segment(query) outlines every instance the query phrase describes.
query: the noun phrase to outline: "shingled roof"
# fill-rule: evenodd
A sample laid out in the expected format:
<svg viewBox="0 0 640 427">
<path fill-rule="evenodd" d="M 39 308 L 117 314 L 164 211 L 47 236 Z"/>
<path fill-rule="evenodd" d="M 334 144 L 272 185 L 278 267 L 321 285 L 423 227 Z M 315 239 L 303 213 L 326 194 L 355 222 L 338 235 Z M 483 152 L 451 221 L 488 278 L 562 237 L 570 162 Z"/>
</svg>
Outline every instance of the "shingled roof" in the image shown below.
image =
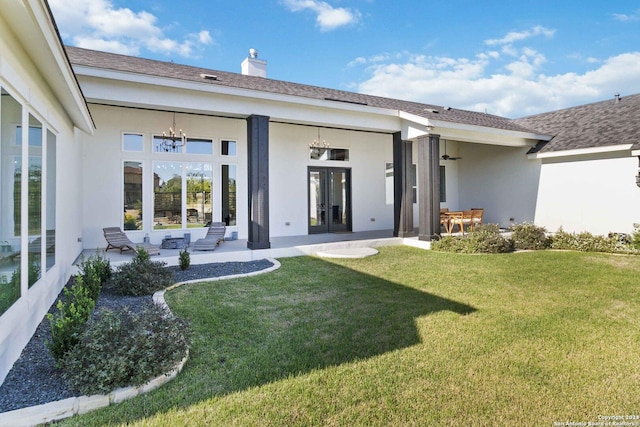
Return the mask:
<svg viewBox="0 0 640 427">
<path fill-rule="evenodd" d="M 513 131 L 532 133 L 531 130 L 509 119 L 489 114 L 395 99 L 362 94 L 259 77 L 202 68 L 160 61 L 67 46 L 66 49 L 71 63 L 75 66 L 82 66 L 182 80 L 208 84 L 323 100 L 356 104 L 401 111 L 429 119 Z M 216 79 L 204 79 L 201 74 L 213 75 Z"/>
<path fill-rule="evenodd" d="M 614 98 L 608 100 L 536 115 L 515 120 L 519 125 L 553 136 L 550 142 L 540 149 L 538 153 L 632 144 L 632 149 L 640 149 L 640 94 L 621 97 L 618 101 Z"/>
</svg>

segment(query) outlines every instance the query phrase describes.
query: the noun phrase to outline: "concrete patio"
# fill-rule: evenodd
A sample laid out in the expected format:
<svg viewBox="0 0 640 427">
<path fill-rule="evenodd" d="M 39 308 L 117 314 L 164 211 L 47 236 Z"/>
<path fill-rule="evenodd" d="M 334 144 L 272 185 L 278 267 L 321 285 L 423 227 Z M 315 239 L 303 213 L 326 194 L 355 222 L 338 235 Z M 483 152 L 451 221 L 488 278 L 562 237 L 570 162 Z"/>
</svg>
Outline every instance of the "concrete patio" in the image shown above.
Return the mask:
<svg viewBox="0 0 640 427">
<path fill-rule="evenodd" d="M 312 255 L 325 251 L 353 248 L 377 247 L 397 245 L 408 245 L 426 249 L 430 247 L 429 242 L 419 241 L 417 237 L 407 238 L 393 237 L 392 230 L 323 234 L 280 237 L 271 237 L 271 249 L 251 250 L 247 248 L 247 240 L 243 239 L 235 240 L 228 240 L 222 243 L 213 251 L 194 251 L 190 248 L 191 264 L 200 264 L 218 262 L 241 262 L 269 258 L 277 258 Z M 105 246 L 97 249 L 86 249 L 78 259 L 76 265 L 82 257 L 86 258 L 99 252 L 107 256 L 113 266 L 130 261 L 133 257 L 132 251 L 126 251 L 120 254 L 118 250 L 111 250 L 105 253 L 106 241 Z M 164 261 L 169 265 L 178 265 L 179 249 L 160 249 L 160 255 L 152 256 L 152 259 Z"/>
</svg>

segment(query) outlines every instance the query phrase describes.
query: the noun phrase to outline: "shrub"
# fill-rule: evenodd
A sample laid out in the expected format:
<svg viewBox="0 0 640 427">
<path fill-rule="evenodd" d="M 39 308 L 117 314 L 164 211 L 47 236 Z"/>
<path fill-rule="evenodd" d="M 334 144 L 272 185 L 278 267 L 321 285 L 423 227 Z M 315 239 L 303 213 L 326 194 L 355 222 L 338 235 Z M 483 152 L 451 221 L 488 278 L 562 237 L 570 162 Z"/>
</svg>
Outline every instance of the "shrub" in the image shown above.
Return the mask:
<svg viewBox="0 0 640 427">
<path fill-rule="evenodd" d="M 630 244 L 634 249 L 640 251 L 640 224 L 634 224 L 634 231 L 629 235 Z"/>
<path fill-rule="evenodd" d="M 168 373 L 185 356 L 188 345 L 187 336 L 181 331 L 189 329 L 187 323 L 169 314 L 156 305 L 138 314 L 133 313 L 126 308 L 116 311 L 105 309 L 98 311 L 88 323 L 80 338 L 80 342 L 67 355 L 64 362 L 64 375 L 71 385 L 86 394 L 105 393 L 117 388 L 132 385 L 142 385 L 150 378 Z"/>
<path fill-rule="evenodd" d="M 131 262 L 122 265 L 116 268 L 111 280 L 116 292 L 122 295 L 130 295 L 135 296 L 150 295 L 159 290 L 164 289 L 173 284 L 173 275 L 169 270 L 165 268 L 166 263 L 158 261 L 151 261 L 148 252 L 141 248 L 139 248 L 137 253 Z"/>
<path fill-rule="evenodd" d="M 546 229 L 529 223 L 512 225 L 511 229 L 512 233 L 511 238 L 515 249 L 532 250 L 540 250 L 549 248 L 551 244 L 551 239 L 546 234 Z"/>
<path fill-rule="evenodd" d="M 433 242 L 431 248 L 438 251 L 462 253 L 500 253 L 509 252 L 513 250 L 511 242 L 500 234 L 499 226 L 495 224 L 484 224 L 477 226 L 465 236 L 446 236 L 438 241 Z"/>
<path fill-rule="evenodd" d="M 556 249 L 571 250 L 587 252 L 629 253 L 639 253 L 631 245 L 620 239 L 616 236 L 608 236 L 594 235 L 588 232 L 574 233 L 569 233 L 560 228 L 552 237 L 551 248 Z"/>
<path fill-rule="evenodd" d="M 81 262 L 78 267 L 78 274 L 82 279 L 82 284 L 86 287 L 90 297 L 96 302 L 100 294 L 102 286 L 110 277 L 112 273 L 109 259 L 97 253 L 96 254 Z"/>
<path fill-rule="evenodd" d="M 56 361 L 57 366 L 61 366 L 65 355 L 78 343 L 80 335 L 95 306 L 95 301 L 89 294 L 88 288 L 84 285 L 82 276 L 77 276 L 72 286 L 64 288 L 64 297 L 57 302 L 56 307 L 57 312 L 46 314 L 51 326 L 51 341 L 47 340 L 46 344 L 50 352 Z"/>
<path fill-rule="evenodd" d="M 185 248 L 179 252 L 179 263 L 180 269 L 184 271 L 188 269 L 190 265 L 190 255 L 186 248 Z"/>
</svg>

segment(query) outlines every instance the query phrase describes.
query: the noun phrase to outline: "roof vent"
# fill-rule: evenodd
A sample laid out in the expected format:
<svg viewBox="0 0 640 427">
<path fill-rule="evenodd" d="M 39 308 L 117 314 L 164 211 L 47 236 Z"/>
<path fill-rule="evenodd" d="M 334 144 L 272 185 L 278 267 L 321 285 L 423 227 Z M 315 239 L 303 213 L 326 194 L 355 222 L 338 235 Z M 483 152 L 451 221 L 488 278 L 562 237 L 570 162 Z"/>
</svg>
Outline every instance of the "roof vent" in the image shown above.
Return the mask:
<svg viewBox="0 0 640 427">
<path fill-rule="evenodd" d="M 620 102 L 622 99 L 622 98 L 619 93 L 615 93 L 614 97 L 615 99 L 615 101 L 614 101 L 616 104 Z"/>
<path fill-rule="evenodd" d="M 211 74 L 202 73 L 201 72 L 200 77 L 207 80 L 216 80 L 219 78 L 215 75 Z"/>
<path fill-rule="evenodd" d="M 429 108 L 425 108 L 424 111 L 427 112 L 434 113 L 438 114 L 440 112 L 436 109 Z"/>
</svg>

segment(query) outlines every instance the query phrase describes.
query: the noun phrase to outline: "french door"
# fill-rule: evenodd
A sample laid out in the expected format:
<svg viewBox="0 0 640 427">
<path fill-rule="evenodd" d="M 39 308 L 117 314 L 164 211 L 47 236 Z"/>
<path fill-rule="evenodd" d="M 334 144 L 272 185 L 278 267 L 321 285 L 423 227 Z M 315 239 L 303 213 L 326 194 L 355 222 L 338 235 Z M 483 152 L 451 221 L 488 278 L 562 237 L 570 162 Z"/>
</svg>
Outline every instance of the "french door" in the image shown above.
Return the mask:
<svg viewBox="0 0 640 427">
<path fill-rule="evenodd" d="M 309 210 L 308 221 L 309 233 L 323 233 L 351 231 L 351 196 L 350 169 L 344 168 L 314 167 L 308 167 L 308 186 L 309 190 L 308 201 Z"/>
</svg>

